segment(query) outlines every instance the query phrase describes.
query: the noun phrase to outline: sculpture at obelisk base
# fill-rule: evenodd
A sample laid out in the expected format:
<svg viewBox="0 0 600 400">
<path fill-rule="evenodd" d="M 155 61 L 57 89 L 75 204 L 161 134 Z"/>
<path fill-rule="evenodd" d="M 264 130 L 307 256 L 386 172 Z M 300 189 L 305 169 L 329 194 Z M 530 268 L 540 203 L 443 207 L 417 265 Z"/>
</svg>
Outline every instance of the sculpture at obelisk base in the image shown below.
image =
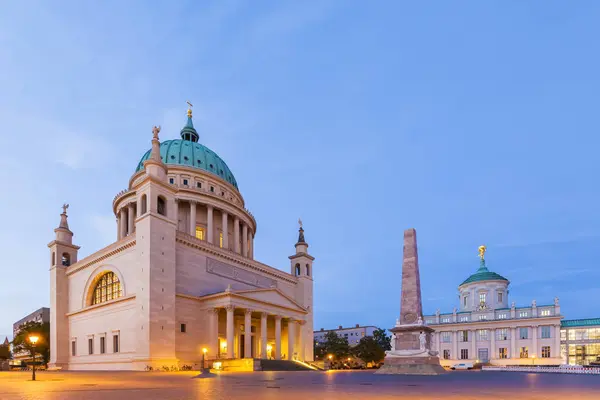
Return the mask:
<svg viewBox="0 0 600 400">
<path fill-rule="evenodd" d="M 400 317 L 396 322 L 396 326 L 390 330 L 392 334 L 392 350 L 386 352 L 384 364 L 376 373 L 382 374 L 433 375 L 445 374 L 444 368 L 440 365 L 438 353 L 431 350 L 432 336 L 433 329 L 424 325 L 423 319 L 416 236 L 416 229 L 409 229 L 404 232 L 404 240 L 402 272 Z"/>
</svg>

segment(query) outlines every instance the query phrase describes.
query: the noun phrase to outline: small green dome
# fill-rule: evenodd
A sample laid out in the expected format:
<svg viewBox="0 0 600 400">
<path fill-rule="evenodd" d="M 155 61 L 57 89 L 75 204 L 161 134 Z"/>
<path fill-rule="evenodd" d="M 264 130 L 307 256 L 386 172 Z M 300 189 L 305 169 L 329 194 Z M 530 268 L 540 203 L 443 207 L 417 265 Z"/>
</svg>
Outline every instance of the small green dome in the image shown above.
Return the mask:
<svg viewBox="0 0 600 400">
<path fill-rule="evenodd" d="M 178 165 L 191 167 L 203 170 L 213 174 L 231 184 L 239 191 L 237 182 L 233 174 L 225 162 L 214 152 L 198 142 L 198 135 L 192 124 L 191 116 L 189 116 L 187 123 L 181 131 L 181 139 L 167 140 L 160 143 L 160 155 L 163 162 L 168 165 Z M 145 161 L 150 158 L 151 148 L 143 155 L 136 168 L 136 172 L 143 170 Z"/>
<path fill-rule="evenodd" d="M 485 260 L 481 260 L 480 266 L 478 270 L 464 281 L 459 286 L 475 282 L 484 281 L 496 280 L 500 280 L 508 282 L 508 280 L 502 276 L 494 272 L 489 271 L 486 266 Z"/>
</svg>

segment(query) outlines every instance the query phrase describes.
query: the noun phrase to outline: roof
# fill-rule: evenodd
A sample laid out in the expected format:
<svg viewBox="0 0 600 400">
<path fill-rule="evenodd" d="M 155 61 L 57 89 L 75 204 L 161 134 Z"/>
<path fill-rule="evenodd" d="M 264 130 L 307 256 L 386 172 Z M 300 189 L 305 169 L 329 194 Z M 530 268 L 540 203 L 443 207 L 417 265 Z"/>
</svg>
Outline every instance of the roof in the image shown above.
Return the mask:
<svg viewBox="0 0 600 400">
<path fill-rule="evenodd" d="M 476 272 L 470 276 L 463 282 L 459 286 L 475 282 L 484 281 L 500 280 L 508 282 L 508 280 L 502 276 L 494 272 L 489 271 L 487 267 L 484 259 L 482 259 L 480 265 L 480 266 Z"/>
<path fill-rule="evenodd" d="M 237 189 L 238 187 L 237 182 L 232 172 L 224 161 L 213 151 L 198 142 L 198 136 L 193 126 L 191 117 L 188 117 L 187 123 L 181 131 L 181 139 L 166 140 L 160 143 L 160 155 L 163 162 L 168 165 L 177 165 L 186 166 L 203 170 L 217 176 L 232 185 Z M 136 172 L 143 170 L 145 161 L 149 159 L 151 154 L 151 148 L 141 158 L 136 168 Z"/>
<path fill-rule="evenodd" d="M 565 320 L 561 321 L 561 327 L 565 328 L 570 327 L 581 327 L 596 326 L 600 326 L 600 318 L 590 318 L 588 319 L 583 319 Z"/>
<path fill-rule="evenodd" d="M 319 333 L 334 331 L 352 330 L 359 329 L 368 328 L 372 328 L 379 329 L 378 327 L 374 326 L 366 325 L 368 326 L 364 326 L 344 327 L 346 328 L 342 327 L 341 329 L 322 329 L 321 327 L 321 330 L 313 331 L 314 334 Z"/>
</svg>

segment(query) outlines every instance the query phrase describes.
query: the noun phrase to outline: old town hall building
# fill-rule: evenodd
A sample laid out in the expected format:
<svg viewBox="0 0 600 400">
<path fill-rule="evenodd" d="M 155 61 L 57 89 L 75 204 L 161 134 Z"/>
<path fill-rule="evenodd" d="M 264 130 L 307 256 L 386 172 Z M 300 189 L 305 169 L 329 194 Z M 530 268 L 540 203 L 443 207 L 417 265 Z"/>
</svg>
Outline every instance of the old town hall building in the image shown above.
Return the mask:
<svg viewBox="0 0 600 400">
<path fill-rule="evenodd" d="M 301 223 L 295 254 L 291 255 L 289 273 L 254 260 L 254 239 L 258 224 L 247 208 L 233 173 L 217 154 L 198 142 L 199 136 L 192 123 L 192 113 L 189 109 L 187 123 L 181 131 L 181 139 L 159 141 L 160 127 L 153 128 L 152 148 L 143 155 L 130 179 L 128 189 L 114 197 L 112 208 L 117 218 L 117 241 L 81 260 L 67 221 L 67 204 L 63 209 L 54 240 L 48 245 L 51 256 L 51 352 L 50 366 L 71 370 L 110 369 L 142 370 L 148 367 L 199 365 L 204 348 L 209 360 L 266 359 L 313 360 L 313 258 L 308 252 Z"/>
</svg>

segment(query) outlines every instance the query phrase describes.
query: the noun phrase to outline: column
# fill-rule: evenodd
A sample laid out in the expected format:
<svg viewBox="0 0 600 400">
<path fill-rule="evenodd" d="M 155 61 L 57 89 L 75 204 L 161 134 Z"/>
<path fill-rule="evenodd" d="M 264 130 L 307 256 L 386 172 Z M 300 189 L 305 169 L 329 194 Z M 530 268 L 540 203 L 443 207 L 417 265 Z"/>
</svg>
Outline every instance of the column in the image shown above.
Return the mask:
<svg viewBox="0 0 600 400">
<path fill-rule="evenodd" d="M 117 212 L 117 220 L 116 218 L 117 226 L 117 240 L 120 240 L 121 238 L 121 225 L 122 225 L 120 216 L 120 212 Z"/>
<path fill-rule="evenodd" d="M 137 201 L 137 217 L 140 217 L 142 214 L 142 196 L 138 196 Z"/>
<path fill-rule="evenodd" d="M 512 327 L 514 328 L 509 328 L 510 330 L 510 339 L 511 343 L 510 352 L 510 358 L 519 358 L 517 357 L 516 346 L 516 328 Z"/>
<path fill-rule="evenodd" d="M 471 350 L 472 354 L 468 357 L 471 359 L 475 359 L 474 360 L 478 359 L 477 350 L 477 339 L 476 330 L 472 330 L 471 332 L 472 334 L 472 339 Z"/>
<path fill-rule="evenodd" d="M 436 349 L 434 350 L 438 351 L 440 357 L 444 357 L 443 356 L 441 349 L 441 345 L 440 343 L 441 337 L 440 339 L 441 333 L 439 332 L 435 332 L 436 344 Z"/>
<path fill-rule="evenodd" d="M 275 317 L 275 359 L 280 360 L 281 358 L 281 316 L 277 315 Z"/>
<path fill-rule="evenodd" d="M 223 243 L 223 248 L 228 249 L 229 249 L 228 240 L 228 216 L 227 212 L 223 211 L 222 212 L 222 223 Z"/>
<path fill-rule="evenodd" d="M 134 223 L 135 212 L 134 211 L 134 207 L 133 203 L 129 203 L 131 204 L 128 204 L 128 235 L 131 235 L 134 231 L 135 230 Z"/>
<path fill-rule="evenodd" d="M 458 334 L 457 331 L 452 331 L 452 351 L 451 358 L 455 360 L 457 360 L 459 359 L 458 350 L 458 342 L 457 344 L 458 337 L 457 339 Z"/>
<path fill-rule="evenodd" d="M 127 235 L 126 216 L 126 211 L 125 207 L 122 207 L 120 211 L 120 238 L 122 238 L 126 236 Z"/>
<path fill-rule="evenodd" d="M 207 226 L 208 224 L 207 234 L 208 240 L 207 238 L 208 243 L 213 243 L 213 207 L 209 205 L 208 207 L 207 205 Z"/>
<path fill-rule="evenodd" d="M 247 244 L 248 234 L 248 226 L 244 223 L 243 222 L 242 233 L 242 256 L 247 257 L 248 257 L 248 248 Z"/>
<path fill-rule="evenodd" d="M 195 237 L 196 235 L 196 219 L 197 205 L 195 201 L 190 201 L 190 212 L 189 229 L 189 233 L 190 235 Z"/>
<path fill-rule="evenodd" d="M 253 246 L 254 234 L 251 232 L 249 232 L 249 258 L 253 259 Z"/>
<path fill-rule="evenodd" d="M 214 354 L 215 358 L 219 353 L 218 326 L 218 322 L 219 310 L 218 308 L 208 309 L 209 319 L 209 324 L 210 328 L 209 335 L 208 354 L 210 355 Z"/>
<path fill-rule="evenodd" d="M 491 343 L 491 347 L 489 357 L 490 360 L 497 358 L 496 354 L 496 346 L 495 341 L 496 331 L 495 329 L 491 329 L 490 331 L 491 335 L 491 339 L 490 337 Z"/>
<path fill-rule="evenodd" d="M 551 353 L 550 356 L 553 357 L 561 357 L 561 337 L 560 322 L 559 325 L 555 326 L 554 332 L 555 338 L 554 336 L 555 342 L 555 346 L 554 344 L 555 349 L 551 349 Z"/>
<path fill-rule="evenodd" d="M 267 318 L 268 314 L 266 312 L 262 312 L 261 315 L 261 329 L 260 327 L 261 335 L 261 358 L 263 359 L 267 359 Z"/>
<path fill-rule="evenodd" d="M 298 357 L 300 361 L 305 361 L 305 345 L 306 325 L 306 321 L 298 321 L 298 328 L 299 332 L 298 339 Z"/>
<path fill-rule="evenodd" d="M 251 318 L 252 310 L 245 310 L 244 343 L 244 358 L 252 358 L 251 345 L 251 338 L 252 340 L 251 331 Z"/>
<path fill-rule="evenodd" d="M 240 232 L 239 231 L 239 218 L 235 216 L 234 221 L 234 251 L 239 254 L 240 252 L 240 243 L 239 236 Z"/>
<path fill-rule="evenodd" d="M 226 328 L 227 352 L 227 358 L 234 358 L 234 306 L 228 305 L 226 308 L 227 313 Z"/>
<path fill-rule="evenodd" d="M 531 328 L 532 334 L 533 344 L 532 342 L 532 347 L 531 351 L 529 355 L 531 357 L 535 357 L 539 358 L 541 356 L 538 352 L 538 327 L 536 326 L 532 326 Z"/>
<path fill-rule="evenodd" d="M 173 217 L 176 223 L 176 230 L 179 230 L 179 201 L 176 197 L 174 200 L 174 210 Z"/>
<path fill-rule="evenodd" d="M 295 347 L 296 332 L 295 329 L 296 321 L 292 319 L 289 319 L 288 324 L 288 355 L 287 359 L 292 361 Z"/>
</svg>

